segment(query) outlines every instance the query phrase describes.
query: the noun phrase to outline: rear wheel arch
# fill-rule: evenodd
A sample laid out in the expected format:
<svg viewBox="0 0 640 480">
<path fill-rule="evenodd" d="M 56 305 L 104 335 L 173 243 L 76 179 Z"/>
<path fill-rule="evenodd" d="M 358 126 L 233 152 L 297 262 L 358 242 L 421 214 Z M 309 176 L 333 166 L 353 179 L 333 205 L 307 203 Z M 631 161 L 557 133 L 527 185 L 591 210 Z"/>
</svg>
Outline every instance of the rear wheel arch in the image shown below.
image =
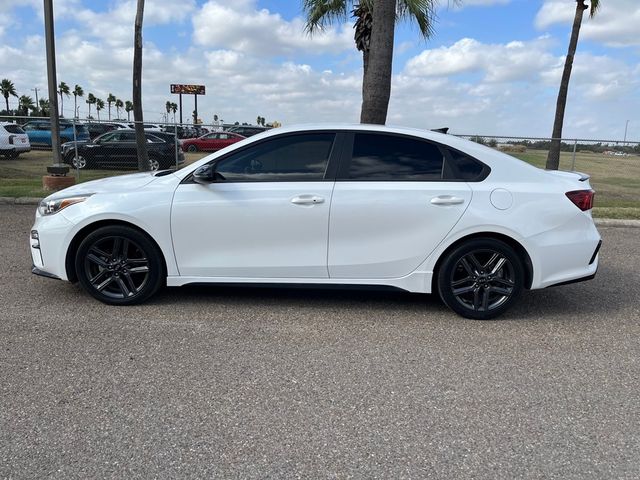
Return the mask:
<svg viewBox="0 0 640 480">
<path fill-rule="evenodd" d="M 440 268 L 444 260 L 449 254 L 453 250 L 472 239 L 483 239 L 485 238 L 498 240 L 503 242 L 512 248 L 517 254 L 522 261 L 525 273 L 525 288 L 530 289 L 533 279 L 533 265 L 530 257 L 527 251 L 518 241 L 507 235 L 494 232 L 480 232 L 468 235 L 457 240 L 446 248 L 439 256 L 434 268 L 433 272 L 431 290 L 433 292 L 437 292 L 437 280 Z"/>
<path fill-rule="evenodd" d="M 155 246 L 160 253 L 165 275 L 167 271 L 167 265 L 164 252 L 155 240 L 146 231 L 134 224 L 129 222 L 118 220 L 102 220 L 90 224 L 84 227 L 75 235 L 70 244 L 65 257 L 65 268 L 68 280 L 74 283 L 78 281 L 75 266 L 75 261 L 79 246 L 85 238 L 97 229 L 107 226 L 124 226 L 136 230 L 148 238 Z"/>
</svg>

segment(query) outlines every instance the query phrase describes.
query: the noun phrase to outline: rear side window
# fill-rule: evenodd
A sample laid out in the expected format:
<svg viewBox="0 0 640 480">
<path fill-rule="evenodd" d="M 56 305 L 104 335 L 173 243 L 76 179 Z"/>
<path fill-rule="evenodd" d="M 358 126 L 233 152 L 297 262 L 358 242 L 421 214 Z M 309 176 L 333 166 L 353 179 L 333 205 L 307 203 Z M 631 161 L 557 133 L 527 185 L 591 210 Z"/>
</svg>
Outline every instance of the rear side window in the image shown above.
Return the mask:
<svg viewBox="0 0 640 480">
<path fill-rule="evenodd" d="M 474 181 L 479 180 L 485 177 L 485 166 L 471 157 L 463 153 L 456 151 L 447 149 L 445 153 L 446 160 L 443 170 L 443 180 L 457 180 Z"/>
<path fill-rule="evenodd" d="M 5 130 L 9 133 L 16 134 L 25 134 L 25 132 L 22 128 L 17 125 L 4 125 Z"/>
<path fill-rule="evenodd" d="M 334 133 L 310 133 L 312 134 L 293 135 L 267 140 L 223 159 L 216 165 L 216 171 L 225 177 L 226 181 L 247 182 L 300 181 L 319 181 L 323 179 L 335 137 Z"/>
<path fill-rule="evenodd" d="M 382 180 L 395 181 L 409 180 L 414 181 L 441 180 L 444 160 L 442 152 L 437 146 L 425 141 L 395 135 L 373 134 L 364 133 L 355 135 L 352 157 L 348 173 L 348 179 L 378 181 Z"/>
</svg>

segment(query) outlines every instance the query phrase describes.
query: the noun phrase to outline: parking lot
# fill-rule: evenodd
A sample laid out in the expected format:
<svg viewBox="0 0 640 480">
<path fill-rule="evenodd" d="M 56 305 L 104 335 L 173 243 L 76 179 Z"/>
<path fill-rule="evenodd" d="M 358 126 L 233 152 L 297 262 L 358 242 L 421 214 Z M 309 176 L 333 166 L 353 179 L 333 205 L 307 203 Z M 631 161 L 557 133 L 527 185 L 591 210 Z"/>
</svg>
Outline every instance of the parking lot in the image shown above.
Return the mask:
<svg viewBox="0 0 640 480">
<path fill-rule="evenodd" d="M 27 242 L 35 206 L 0 205 L 0 478 L 165 478 L 188 477 L 229 478 L 604 478 L 638 478 L 640 470 L 640 260 L 637 228 L 600 228 L 604 240 L 599 273 L 594 281 L 524 294 L 520 304 L 499 321 L 485 322 L 462 320 L 433 297 L 397 292 L 224 287 L 189 287 L 169 289 L 141 307 L 117 308 L 100 304 L 71 284 L 32 276 Z"/>
</svg>

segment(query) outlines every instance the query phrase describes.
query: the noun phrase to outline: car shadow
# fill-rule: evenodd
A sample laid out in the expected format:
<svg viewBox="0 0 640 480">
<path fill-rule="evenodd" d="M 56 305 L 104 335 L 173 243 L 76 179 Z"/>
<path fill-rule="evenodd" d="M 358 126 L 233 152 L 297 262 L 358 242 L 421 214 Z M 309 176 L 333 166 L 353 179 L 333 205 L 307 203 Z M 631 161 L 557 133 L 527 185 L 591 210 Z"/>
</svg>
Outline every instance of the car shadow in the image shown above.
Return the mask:
<svg viewBox="0 0 640 480">
<path fill-rule="evenodd" d="M 281 306 L 286 308 L 339 309 L 347 310 L 361 308 L 373 310 L 428 314 L 432 312 L 439 315 L 447 310 L 456 319 L 455 313 L 449 311 L 436 294 L 427 295 L 407 292 L 401 290 L 373 287 L 285 285 L 189 285 L 178 288 L 166 288 L 148 302 L 159 306 L 164 305 L 225 303 L 229 307 Z M 574 317 L 578 311 L 584 315 L 610 315 L 629 306 L 634 297 L 618 287 L 622 273 L 611 267 L 601 267 L 597 277 L 591 281 L 524 292 L 514 307 L 496 320 L 532 320 L 547 316 Z"/>
</svg>

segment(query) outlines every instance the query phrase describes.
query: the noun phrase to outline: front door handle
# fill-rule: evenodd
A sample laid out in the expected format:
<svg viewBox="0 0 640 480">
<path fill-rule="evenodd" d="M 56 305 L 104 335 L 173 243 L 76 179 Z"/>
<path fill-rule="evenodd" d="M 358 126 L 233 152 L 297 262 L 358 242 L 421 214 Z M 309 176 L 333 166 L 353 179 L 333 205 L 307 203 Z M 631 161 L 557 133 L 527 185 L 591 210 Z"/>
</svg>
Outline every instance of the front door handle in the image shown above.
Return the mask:
<svg viewBox="0 0 640 480">
<path fill-rule="evenodd" d="M 324 198 L 316 195 L 300 195 L 291 199 L 291 203 L 298 205 L 311 205 L 324 203 Z"/>
<path fill-rule="evenodd" d="M 434 205 L 444 206 L 451 205 L 457 205 L 465 203 L 463 198 L 450 195 L 441 195 L 435 197 L 431 199 L 430 203 Z"/>
</svg>

